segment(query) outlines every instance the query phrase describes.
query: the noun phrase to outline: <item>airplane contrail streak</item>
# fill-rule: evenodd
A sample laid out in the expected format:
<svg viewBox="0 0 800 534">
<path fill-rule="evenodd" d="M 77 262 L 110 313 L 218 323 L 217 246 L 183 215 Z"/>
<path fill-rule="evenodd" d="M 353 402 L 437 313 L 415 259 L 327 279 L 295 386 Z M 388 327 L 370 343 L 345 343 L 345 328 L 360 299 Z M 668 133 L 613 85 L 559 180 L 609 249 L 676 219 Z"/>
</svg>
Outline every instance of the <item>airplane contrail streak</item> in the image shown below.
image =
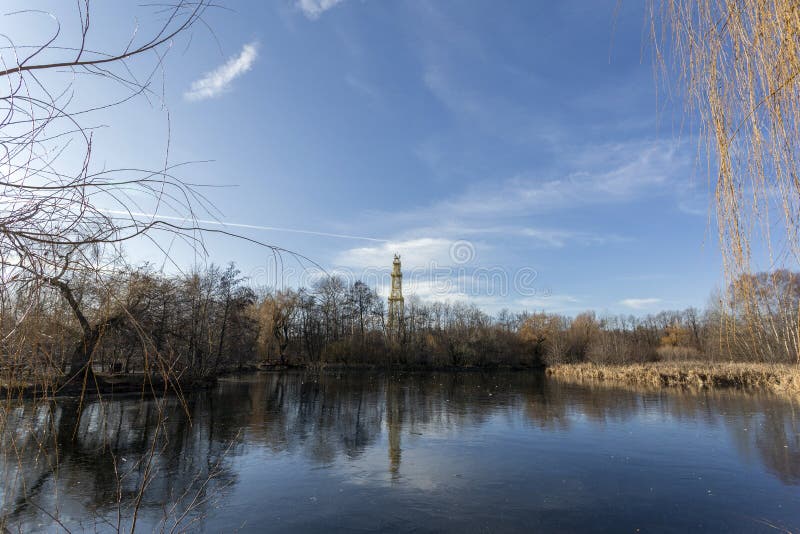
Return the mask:
<svg viewBox="0 0 800 534">
<path fill-rule="evenodd" d="M 375 242 L 387 242 L 390 240 L 356 235 L 342 234 L 290 228 L 237 223 L 223 222 L 215 220 L 194 219 L 187 217 L 169 216 L 147 213 L 119 210 L 100 209 L 102 212 L 113 215 L 119 215 L 150 218 L 212 225 L 268 231 L 284 232 L 347 239 L 363 240 Z"/>
</svg>

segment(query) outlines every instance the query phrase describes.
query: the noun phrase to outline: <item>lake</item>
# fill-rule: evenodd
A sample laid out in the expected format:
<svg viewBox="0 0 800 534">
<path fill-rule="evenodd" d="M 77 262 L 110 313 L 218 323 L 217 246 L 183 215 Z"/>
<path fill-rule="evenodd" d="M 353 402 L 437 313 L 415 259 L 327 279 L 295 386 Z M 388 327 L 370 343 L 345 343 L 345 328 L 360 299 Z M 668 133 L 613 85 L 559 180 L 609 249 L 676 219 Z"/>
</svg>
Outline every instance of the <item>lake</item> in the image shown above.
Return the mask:
<svg viewBox="0 0 800 534">
<path fill-rule="evenodd" d="M 467 532 L 551 531 L 678 532 L 692 531 L 771 532 L 800 531 L 800 405 L 767 394 L 730 391 L 631 390 L 601 385 L 569 385 L 535 372 L 382 374 L 365 372 L 293 373 L 263 373 L 222 381 L 212 389 L 145 403 L 135 396 L 83 402 L 65 398 L 45 405 L 26 404 L 5 412 L 6 426 L 2 439 L 2 519 L 10 531 L 60 530 L 59 523 L 72 531 L 130 529 L 136 508 L 136 531 L 174 530 L 262 532 L 362 531 Z"/>
</svg>

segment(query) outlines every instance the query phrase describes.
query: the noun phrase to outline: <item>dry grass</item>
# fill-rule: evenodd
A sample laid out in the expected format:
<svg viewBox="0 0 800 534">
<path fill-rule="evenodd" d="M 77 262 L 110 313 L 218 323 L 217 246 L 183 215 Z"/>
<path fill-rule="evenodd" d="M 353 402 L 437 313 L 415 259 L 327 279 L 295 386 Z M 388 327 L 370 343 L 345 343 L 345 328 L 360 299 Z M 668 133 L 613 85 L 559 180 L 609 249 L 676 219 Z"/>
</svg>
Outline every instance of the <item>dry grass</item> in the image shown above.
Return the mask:
<svg viewBox="0 0 800 534">
<path fill-rule="evenodd" d="M 765 389 L 783 395 L 800 398 L 800 366 L 780 364 L 746 363 L 669 362 L 668 362 L 654 362 L 641 364 L 601 365 L 589 363 L 575 364 L 563 364 L 552 366 L 547 369 L 547 375 L 573 382 L 592 381 L 606 381 L 618 383 L 668 387 L 724 388 L 728 387 Z"/>
</svg>

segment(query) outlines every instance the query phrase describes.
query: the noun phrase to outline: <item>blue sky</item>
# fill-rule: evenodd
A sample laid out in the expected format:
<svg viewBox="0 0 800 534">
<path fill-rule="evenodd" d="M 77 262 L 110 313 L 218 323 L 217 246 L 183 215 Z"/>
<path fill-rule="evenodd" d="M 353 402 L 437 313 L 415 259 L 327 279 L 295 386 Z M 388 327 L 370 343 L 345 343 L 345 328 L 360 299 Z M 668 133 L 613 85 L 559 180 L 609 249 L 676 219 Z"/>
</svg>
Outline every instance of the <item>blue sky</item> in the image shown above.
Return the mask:
<svg viewBox="0 0 800 534">
<path fill-rule="evenodd" d="M 504 2 L 349 0 L 281 0 L 262 2 L 239 0 L 209 14 L 214 35 L 201 28 L 169 52 L 164 99 L 169 113 L 169 161 L 214 160 L 180 169 L 181 177 L 195 183 L 228 186 L 208 190 L 220 217 L 233 231 L 304 254 L 326 268 L 383 285 L 394 251 L 403 256 L 407 290 L 424 299 L 468 300 L 494 312 L 502 307 L 575 313 L 588 309 L 613 313 L 636 313 L 703 305 L 722 278 L 715 224 L 709 217 L 709 185 L 681 101 L 671 102 L 663 85 L 657 95 L 643 3 L 610 1 Z M 163 164 L 167 134 L 165 112 L 159 104 L 137 101 L 97 119 L 110 127 L 97 134 L 95 165 Z M 260 282 L 275 282 L 272 255 L 249 243 L 208 235 L 209 262 L 237 261 L 243 273 Z M 95 44 L 113 47 L 129 38 L 135 16 L 144 21 L 153 9 L 97 5 Z M 310 279 L 288 257 L 282 284 L 293 285 Z M 128 247 L 133 260 L 154 259 L 158 252 L 144 242 Z M 32 21 L 16 28 L 22 40 L 47 29 L 48 21 Z M 172 244 L 172 255 L 183 268 L 197 260 L 184 246 Z M 86 87 L 86 98 L 97 98 L 104 89 Z M 52 2 L 67 27 L 68 10 Z"/>
</svg>

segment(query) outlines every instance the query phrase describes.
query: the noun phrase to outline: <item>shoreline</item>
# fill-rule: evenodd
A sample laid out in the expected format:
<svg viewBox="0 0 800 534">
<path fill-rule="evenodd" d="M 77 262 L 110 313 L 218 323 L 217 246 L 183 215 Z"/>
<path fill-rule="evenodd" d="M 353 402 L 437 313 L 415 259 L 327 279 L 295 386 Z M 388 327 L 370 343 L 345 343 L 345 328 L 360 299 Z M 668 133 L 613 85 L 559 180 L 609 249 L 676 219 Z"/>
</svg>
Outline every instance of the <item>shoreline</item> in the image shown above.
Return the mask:
<svg viewBox="0 0 800 534">
<path fill-rule="evenodd" d="M 645 386 L 656 389 L 682 388 L 687 389 L 726 389 L 761 390 L 800 400 L 800 365 L 758 363 L 685 361 L 687 362 L 658 362 L 617 364 L 574 363 L 545 366 L 437 366 L 368 364 L 280 365 L 247 366 L 241 369 L 227 370 L 214 377 L 197 380 L 175 379 L 167 381 L 157 375 L 132 374 L 126 375 L 96 375 L 97 382 L 84 388 L 81 384 L 36 383 L 20 384 L 10 387 L 0 383 L 0 398 L 54 398 L 87 395 L 125 395 L 149 391 L 184 392 L 212 387 L 220 380 L 252 373 L 298 371 L 333 373 L 366 371 L 377 372 L 421 373 L 452 372 L 488 372 L 499 371 L 522 372 L 538 371 L 560 381 L 579 384 L 602 384 L 618 386 Z"/>
<path fill-rule="evenodd" d="M 391 363 L 353 364 L 326 363 L 322 364 L 290 364 L 271 364 L 251 365 L 240 368 L 222 370 L 215 376 L 189 379 L 177 377 L 166 380 L 158 374 L 146 375 L 142 373 L 118 374 L 94 373 L 95 381 L 85 386 L 80 382 L 64 383 L 56 379 L 50 381 L 18 383 L 10 386 L 0 381 L 0 397 L 9 400 L 74 397 L 84 395 L 90 396 L 103 395 L 127 395 L 152 391 L 163 393 L 185 393 L 214 386 L 221 380 L 257 373 L 268 373 L 294 371 L 325 373 L 358 372 L 393 372 L 408 373 L 445 372 L 544 371 L 544 366 L 514 366 L 498 365 L 476 366 L 433 366 Z"/>
<path fill-rule="evenodd" d="M 548 376 L 567 382 L 583 384 L 590 383 L 605 383 L 613 385 L 628 385 L 647 386 L 663 389 L 674 388 L 763 390 L 794 399 L 800 398 L 800 366 L 789 364 L 750 363 L 728 362 L 722 363 L 691 361 L 684 362 L 655 362 L 631 364 L 599 364 L 589 363 L 559 364 L 548 367 L 545 372 Z"/>
<path fill-rule="evenodd" d="M 120 395 L 141 394 L 154 391 L 165 393 L 185 392 L 212 387 L 220 377 L 200 379 L 172 379 L 166 380 L 158 375 L 133 374 L 125 375 L 107 375 L 96 373 L 94 382 L 85 386 L 81 382 L 63 384 L 57 381 L 45 383 L 32 382 L 10 386 L 0 383 L 0 397 L 7 400 L 44 399 L 55 399 L 67 397 L 71 397 L 107 395 L 111 396 Z"/>
</svg>

